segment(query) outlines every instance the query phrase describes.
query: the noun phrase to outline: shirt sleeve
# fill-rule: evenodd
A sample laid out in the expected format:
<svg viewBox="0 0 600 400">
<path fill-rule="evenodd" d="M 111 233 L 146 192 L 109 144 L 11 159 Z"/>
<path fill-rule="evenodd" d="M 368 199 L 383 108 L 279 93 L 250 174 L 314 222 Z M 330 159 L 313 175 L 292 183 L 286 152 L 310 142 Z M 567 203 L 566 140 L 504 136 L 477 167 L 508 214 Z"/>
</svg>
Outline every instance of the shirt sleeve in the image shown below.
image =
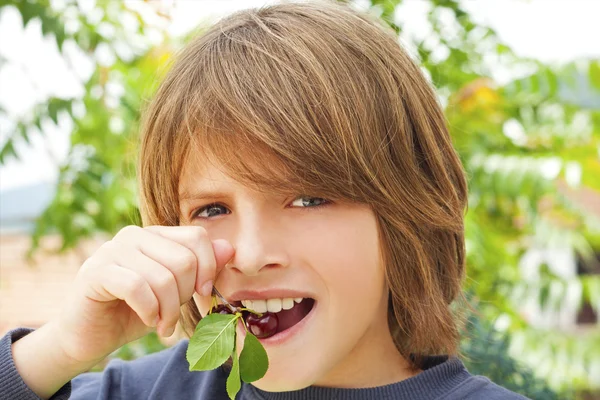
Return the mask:
<svg viewBox="0 0 600 400">
<path fill-rule="evenodd" d="M 26 384 L 17 370 L 14 361 L 11 344 L 35 330 L 28 328 L 17 328 L 6 333 L 0 340 L 0 399 L 29 400 L 40 400 L 40 397 L 35 394 Z M 66 400 L 70 398 L 71 390 L 71 382 L 68 382 L 53 395 L 49 400 Z"/>
<path fill-rule="evenodd" d="M 124 399 L 121 384 L 121 360 L 111 360 L 103 372 L 85 372 L 75 377 L 58 390 L 49 400 L 117 400 Z M 35 330 L 30 328 L 18 328 L 8 332 L 0 341 L 0 399 L 23 400 L 42 400 L 25 383 L 15 367 L 11 344 Z"/>
<path fill-rule="evenodd" d="M 186 360 L 187 340 L 182 340 L 176 345 L 158 352 L 146 355 L 134 360 L 127 361 L 116 358 L 109 361 L 102 372 L 84 372 L 75 377 L 52 396 L 49 400 L 123 400 L 157 398 L 225 398 L 225 376 L 220 370 L 199 372 L 190 372 Z M 28 328 L 18 328 L 7 333 L 0 341 L 0 399 L 23 400 L 41 400 L 26 384 L 15 367 L 11 344 L 35 330 Z M 208 397 L 207 393 L 219 389 L 219 396 Z"/>
</svg>

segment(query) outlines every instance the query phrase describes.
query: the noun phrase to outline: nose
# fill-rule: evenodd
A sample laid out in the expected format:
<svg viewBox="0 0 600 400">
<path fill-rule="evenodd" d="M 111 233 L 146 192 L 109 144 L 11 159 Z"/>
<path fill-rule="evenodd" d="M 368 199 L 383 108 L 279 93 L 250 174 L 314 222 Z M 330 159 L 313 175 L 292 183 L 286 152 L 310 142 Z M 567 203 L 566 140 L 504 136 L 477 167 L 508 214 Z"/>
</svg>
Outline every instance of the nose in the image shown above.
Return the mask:
<svg viewBox="0 0 600 400">
<path fill-rule="evenodd" d="M 289 258 L 285 248 L 285 235 L 280 228 L 276 218 L 265 216 L 261 216 L 256 213 L 252 213 L 255 215 L 246 216 L 238 221 L 238 228 L 233 243 L 235 248 L 235 252 L 233 257 L 227 265 L 228 268 L 234 269 L 248 276 L 256 276 L 264 269 L 278 267 L 283 267 L 289 265 Z"/>
</svg>

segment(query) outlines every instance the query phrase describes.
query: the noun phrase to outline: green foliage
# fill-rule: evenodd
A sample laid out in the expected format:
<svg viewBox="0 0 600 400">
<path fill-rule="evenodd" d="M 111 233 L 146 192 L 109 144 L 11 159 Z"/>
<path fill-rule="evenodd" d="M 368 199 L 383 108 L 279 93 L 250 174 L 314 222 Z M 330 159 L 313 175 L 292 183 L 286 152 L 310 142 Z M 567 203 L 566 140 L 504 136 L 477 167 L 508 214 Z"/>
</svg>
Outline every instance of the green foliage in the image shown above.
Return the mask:
<svg viewBox="0 0 600 400">
<path fill-rule="evenodd" d="M 228 394 L 231 399 L 235 399 L 236 394 L 238 393 L 241 388 L 240 370 L 239 361 L 235 345 L 231 355 L 232 361 L 232 368 L 227 379 L 226 384 L 226 389 Z"/>
<path fill-rule="evenodd" d="M 64 42 L 71 41 L 94 63 L 94 72 L 84 84 L 84 94 L 82 98 L 61 99 L 52 97 L 36 105 L 28 114 L 14 122 L 14 128 L 0 148 L 0 165 L 12 157 L 18 157 L 15 144 L 19 140 L 29 142 L 32 135 L 44 135 L 43 123 L 59 124 L 61 117 L 72 121 L 71 144 L 67 161 L 61 166 L 55 198 L 36 223 L 30 254 L 37 249 L 41 238 L 47 234 L 57 232 L 62 239 L 61 251 L 74 247 L 79 241 L 97 232 L 112 234 L 125 225 L 141 223 L 136 198 L 135 168 L 137 137 L 144 96 L 153 90 L 158 72 L 168 53 L 166 49 L 149 51 L 149 42 L 145 38 L 147 27 L 139 13 L 126 7 L 123 2 L 99 2 L 95 9 L 101 17 L 84 12 L 75 1 L 68 1 L 60 12 L 51 8 L 48 1 L 41 2 L 0 0 L 0 12 L 9 7 L 16 7 L 21 14 L 24 26 L 34 19 L 40 19 L 43 33 L 54 37 L 60 51 Z M 113 56 L 113 62 L 109 65 L 97 56 L 96 50 L 100 47 Z M 66 28 L 67 24 L 78 27 L 70 31 Z M 127 18 L 136 22 L 125 25 Z M 0 116 L 7 113 L 0 109 Z"/>
<path fill-rule="evenodd" d="M 598 324 L 583 332 L 536 328 L 518 307 L 528 299 L 535 299 L 543 309 L 560 305 L 568 292 L 579 293 L 579 304 L 589 303 L 600 315 L 600 275 L 586 275 L 570 279 L 540 266 L 539 280 L 525 280 L 520 265 L 525 254 L 532 249 L 565 248 L 584 259 L 600 251 L 600 220 L 578 197 L 582 190 L 597 196 L 600 189 L 600 60 L 580 60 L 564 65 L 548 65 L 518 56 L 490 28 L 475 23 L 457 0 L 429 0 L 428 20 L 432 33 L 424 38 L 404 37 L 403 26 L 393 22 L 400 0 L 372 0 L 372 11 L 380 16 L 417 51 L 415 55 L 437 89 L 448 120 L 452 137 L 469 177 L 469 207 L 466 217 L 468 279 L 465 287 L 475 294 L 483 319 L 475 324 L 474 335 L 465 345 L 474 362 L 469 364 L 473 372 L 481 371 L 503 386 L 522 389 L 533 398 L 554 398 L 536 379 L 545 377 L 555 390 L 570 386 L 583 389 L 600 387 L 589 372 L 600 365 L 600 336 Z M 84 84 L 86 94 L 81 98 L 65 99 L 51 98 L 39 104 L 15 124 L 6 141 L 0 145 L 0 164 L 17 155 L 15 142 L 44 134 L 42 124 L 68 118 L 73 122 L 70 155 L 61 170 L 55 199 L 37 222 L 32 251 L 42 236 L 57 231 L 63 239 L 62 251 L 75 246 L 81 239 L 98 232 L 113 234 L 124 225 L 140 222 L 136 201 L 135 152 L 140 113 L 173 51 L 167 44 L 153 48 L 143 39 L 148 27 L 143 18 L 120 2 L 97 2 L 102 18 L 94 21 L 72 1 L 65 6 L 67 10 L 53 10 L 47 1 L 0 0 L 0 10 L 14 6 L 22 16 L 24 25 L 39 18 L 43 33 L 54 37 L 59 51 L 67 41 L 72 41 L 95 62 L 95 71 Z M 105 66 L 93 56 L 99 46 L 108 48 L 116 60 Z M 139 22 L 133 32 L 126 30 L 122 21 L 125 14 Z M 507 321 L 501 334 L 490 330 L 489 321 Z M 508 356 L 535 367 L 535 378 Z M 117 41 L 131 48 L 130 57 L 119 55 Z M 101 34 L 100 24 L 112 25 L 115 35 L 109 36 Z M 514 74 L 510 79 L 497 77 L 495 71 L 499 67 Z M 76 22 L 78 30 L 65 29 L 68 18 Z M 493 368 L 484 369 L 483 360 L 490 361 Z M 142 47 L 132 44 L 140 40 L 146 44 Z"/>
<path fill-rule="evenodd" d="M 235 339 L 235 330 L 238 317 L 235 315 L 213 313 L 201 319 L 195 330 L 194 334 L 190 340 L 187 352 L 186 357 L 190 365 L 190 370 L 195 370 L 202 371 L 215 369 L 224 363 L 229 357 L 234 347 Z"/>
<path fill-rule="evenodd" d="M 600 360 L 600 331 L 596 325 L 587 333 L 535 328 L 519 308 L 527 299 L 535 299 L 542 310 L 557 309 L 569 293 L 576 293 L 581 286 L 579 305 L 589 301 L 599 315 L 600 307 L 596 290 L 600 276 L 592 275 L 568 279 L 539 264 L 539 280 L 524 280 L 521 262 L 530 249 L 564 249 L 581 258 L 590 258 L 594 252 L 600 252 L 600 221 L 584 203 L 578 193 L 585 188 L 587 195 L 600 199 L 600 166 L 598 150 L 600 146 L 600 92 L 598 84 L 599 60 L 581 60 L 565 65 L 545 65 L 535 60 L 518 57 L 500 40 L 492 29 L 474 23 L 457 1 L 431 0 L 428 15 L 432 33 L 425 38 L 403 37 L 418 49 L 419 63 L 427 70 L 444 106 L 453 140 L 465 167 L 469 181 L 469 207 L 466 220 L 468 278 L 466 288 L 472 291 L 480 301 L 478 307 L 487 322 L 501 318 L 508 322 L 507 333 L 513 339 L 509 353 L 532 367 L 544 359 L 543 368 L 536 368 L 535 373 L 548 379 L 554 387 L 600 387 L 600 382 L 592 380 L 591 370 Z M 404 28 L 393 23 L 398 1 L 373 1 L 384 19 L 402 36 Z M 516 72 L 509 81 L 494 78 L 497 67 Z M 498 383 L 511 387 L 509 376 L 491 374 L 499 379 Z"/>
<path fill-rule="evenodd" d="M 510 390 L 535 400 L 547 400 L 572 398 L 573 394 L 571 390 L 565 390 L 559 394 L 550 388 L 545 380 L 535 376 L 530 368 L 520 363 L 509 355 L 511 337 L 507 332 L 502 333 L 494 329 L 491 324 L 473 315 L 468 320 L 468 331 L 463 334 L 467 339 L 462 342 L 461 350 L 464 355 L 463 361 L 470 373 L 477 375 L 482 375 Z"/>
<path fill-rule="evenodd" d="M 193 335 L 190 339 L 186 355 L 190 371 L 204 371 L 214 369 L 223 364 L 231 357 L 232 361 L 232 367 L 226 382 L 226 389 L 229 397 L 233 400 L 241 387 L 241 381 L 252 382 L 262 378 L 266 373 L 269 365 L 266 351 L 256 336 L 249 332 L 240 311 L 233 314 L 212 313 L 201 319 L 197 326 Z M 236 327 L 239 320 L 243 323 L 246 330 L 244 345 L 238 361 L 236 349 L 237 335 Z M 212 301 L 216 301 L 215 296 Z"/>
<path fill-rule="evenodd" d="M 160 339 L 156 332 L 152 332 L 140 338 L 123 346 L 114 352 L 99 364 L 93 367 L 91 371 L 96 372 L 102 371 L 109 362 L 114 359 L 129 360 L 133 360 L 148 354 L 157 352 L 168 348 L 160 340 Z"/>
<path fill-rule="evenodd" d="M 50 34 L 55 40 L 59 50 L 62 50 L 63 43 L 67 37 L 63 21 L 61 19 L 58 13 L 51 8 L 48 0 L 37 1 L 3 0 L 0 3 L 0 8 L 6 6 L 13 6 L 17 8 L 22 17 L 23 24 L 24 28 L 31 20 L 40 19 L 41 23 L 41 27 L 43 35 L 47 35 Z"/>
<path fill-rule="evenodd" d="M 268 369 L 268 359 L 267 354 L 263 346 L 255 336 L 249 332 L 246 332 L 246 336 L 244 342 L 244 347 L 240 355 L 240 373 L 241 379 L 245 382 L 253 382 L 263 377 Z"/>
</svg>

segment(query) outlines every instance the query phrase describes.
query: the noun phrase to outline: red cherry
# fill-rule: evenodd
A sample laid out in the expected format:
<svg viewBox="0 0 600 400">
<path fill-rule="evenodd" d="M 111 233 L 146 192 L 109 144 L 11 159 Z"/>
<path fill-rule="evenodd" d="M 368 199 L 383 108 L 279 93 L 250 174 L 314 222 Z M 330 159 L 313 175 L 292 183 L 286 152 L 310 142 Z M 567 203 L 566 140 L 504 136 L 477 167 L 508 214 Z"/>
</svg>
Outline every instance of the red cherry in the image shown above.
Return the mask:
<svg viewBox="0 0 600 400">
<path fill-rule="evenodd" d="M 259 316 L 255 314 L 251 313 L 246 317 L 246 322 L 251 333 L 255 335 L 258 338 L 267 338 L 273 336 L 277 332 L 278 324 L 278 318 L 276 314 L 270 312 L 266 312 Z"/>
<path fill-rule="evenodd" d="M 223 304 L 216 305 L 218 306 L 212 308 L 211 313 L 228 314 L 232 314 L 231 310 L 225 305 Z"/>
</svg>

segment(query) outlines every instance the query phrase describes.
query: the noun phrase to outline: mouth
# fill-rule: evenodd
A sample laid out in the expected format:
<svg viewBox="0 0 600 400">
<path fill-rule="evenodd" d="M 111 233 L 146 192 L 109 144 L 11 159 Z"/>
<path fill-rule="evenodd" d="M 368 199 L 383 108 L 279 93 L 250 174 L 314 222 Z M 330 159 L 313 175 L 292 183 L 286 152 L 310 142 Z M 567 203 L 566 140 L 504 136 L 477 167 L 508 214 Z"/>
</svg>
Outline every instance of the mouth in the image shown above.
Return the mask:
<svg viewBox="0 0 600 400">
<path fill-rule="evenodd" d="M 270 300 L 237 301 L 231 304 L 240 307 L 244 307 L 262 314 L 261 316 L 245 311 L 244 318 L 251 332 L 260 339 L 265 339 L 273 337 L 289 330 L 303 320 L 313 309 L 316 303 L 313 298 L 295 298 L 291 307 L 288 299 L 268 299 Z M 265 311 L 265 301 L 267 304 Z M 283 307 L 278 305 L 283 303 Z"/>
</svg>

